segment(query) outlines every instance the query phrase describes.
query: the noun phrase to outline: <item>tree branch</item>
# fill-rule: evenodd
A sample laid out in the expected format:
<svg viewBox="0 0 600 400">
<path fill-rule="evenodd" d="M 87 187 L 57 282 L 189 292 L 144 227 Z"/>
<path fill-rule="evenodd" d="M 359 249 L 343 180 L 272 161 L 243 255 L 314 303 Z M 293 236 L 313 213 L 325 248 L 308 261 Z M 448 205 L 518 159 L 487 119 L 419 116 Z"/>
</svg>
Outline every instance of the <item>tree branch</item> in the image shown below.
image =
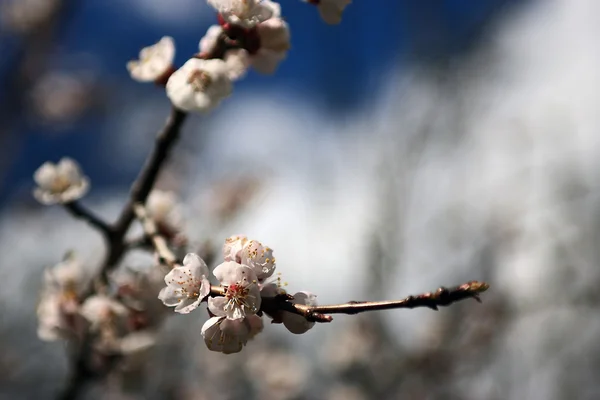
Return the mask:
<svg viewBox="0 0 600 400">
<path fill-rule="evenodd" d="M 173 252 L 170 250 L 164 237 L 160 235 L 153 219 L 148 216 L 145 208 L 142 204 L 138 203 L 134 205 L 134 210 L 135 214 L 140 221 L 146 235 L 151 241 L 155 250 L 159 257 L 161 262 L 170 267 L 171 269 L 175 267 L 177 263 L 177 259 Z"/>
<path fill-rule="evenodd" d="M 351 301 L 347 303 L 335 305 L 312 306 L 292 303 L 292 296 L 285 294 L 279 296 L 262 298 L 261 311 L 273 316 L 282 310 L 300 315 L 313 322 L 331 322 L 334 318 L 328 314 L 357 314 L 362 312 L 393 309 L 425 307 L 435 310 L 466 299 L 472 298 L 481 303 L 479 295 L 484 292 L 490 287 L 486 282 L 470 281 L 457 287 L 449 288 L 441 287 L 434 292 L 429 292 L 414 296 L 409 296 L 401 300 L 377 301 L 372 302 L 362 301 Z M 212 286 L 210 296 L 224 296 L 227 291 L 223 286 Z"/>
<path fill-rule="evenodd" d="M 68 203 L 64 204 L 65 209 L 77 218 L 81 219 L 85 221 L 98 230 L 107 238 L 111 236 L 112 232 L 112 227 L 107 223 L 97 216 L 91 211 L 79 203 L 75 201 Z"/>
</svg>

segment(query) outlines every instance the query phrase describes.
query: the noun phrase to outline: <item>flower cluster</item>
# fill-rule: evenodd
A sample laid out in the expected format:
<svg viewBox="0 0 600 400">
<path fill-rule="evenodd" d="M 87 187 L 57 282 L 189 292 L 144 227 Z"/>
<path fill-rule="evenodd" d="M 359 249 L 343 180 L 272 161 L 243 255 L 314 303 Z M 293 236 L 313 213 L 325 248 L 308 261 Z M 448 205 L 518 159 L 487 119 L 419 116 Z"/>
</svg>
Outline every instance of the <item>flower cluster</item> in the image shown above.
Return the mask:
<svg viewBox="0 0 600 400">
<path fill-rule="evenodd" d="M 91 343 L 101 360 L 108 362 L 113 354 L 131 355 L 149 347 L 154 344 L 155 331 L 158 321 L 154 312 L 150 313 L 149 306 L 145 304 L 144 293 L 156 286 L 147 280 L 131 279 L 121 282 L 115 295 L 95 294 L 86 298 L 82 296 L 87 280 L 82 263 L 70 252 L 63 261 L 45 271 L 43 291 L 37 308 L 38 322 L 38 336 L 45 341 L 67 340 L 73 342 L 83 341 L 86 336 L 93 338 Z"/>
<path fill-rule="evenodd" d="M 270 0 L 206 0 L 218 13 L 218 25 L 211 26 L 199 43 L 199 53 L 187 61 L 178 69 L 174 68 L 175 45 L 172 37 L 163 37 L 158 43 L 142 49 L 137 60 L 128 62 L 127 67 L 133 80 L 144 82 L 152 82 L 166 86 L 166 94 L 176 108 L 189 112 L 208 112 L 216 107 L 232 93 L 234 81 L 241 79 L 250 67 L 262 74 L 271 74 L 275 72 L 280 62 L 285 58 L 290 47 L 290 32 L 289 27 L 282 17 L 280 4 Z M 307 2 L 317 7 L 322 18 L 327 24 L 340 24 L 343 10 L 352 1 L 348 0 L 308 0 Z"/>
<path fill-rule="evenodd" d="M 214 269 L 213 274 L 220 284 L 214 292 L 209 281 L 210 273 L 206 264 L 197 255 L 190 253 L 183 259 L 183 265 L 178 265 L 165 276 L 166 285 L 158 295 L 166 306 L 174 306 L 177 313 L 186 314 L 196 309 L 203 300 L 207 300 L 209 313 L 211 317 L 201 329 L 206 345 L 210 350 L 223 352 L 227 354 L 239 352 L 248 341 L 262 331 L 263 327 L 261 304 L 265 298 L 273 299 L 279 296 L 288 296 L 280 284 L 268 280 L 275 273 L 276 263 L 272 249 L 255 240 L 250 240 L 244 236 L 232 236 L 226 240 L 223 249 L 224 262 Z M 277 323 L 282 323 L 290 332 L 298 334 L 308 331 L 315 323 L 306 320 L 303 316 L 286 311 L 279 311 L 270 316 Z M 307 292 L 298 292 L 287 301 L 300 304 L 315 305 L 315 296 Z"/>
</svg>

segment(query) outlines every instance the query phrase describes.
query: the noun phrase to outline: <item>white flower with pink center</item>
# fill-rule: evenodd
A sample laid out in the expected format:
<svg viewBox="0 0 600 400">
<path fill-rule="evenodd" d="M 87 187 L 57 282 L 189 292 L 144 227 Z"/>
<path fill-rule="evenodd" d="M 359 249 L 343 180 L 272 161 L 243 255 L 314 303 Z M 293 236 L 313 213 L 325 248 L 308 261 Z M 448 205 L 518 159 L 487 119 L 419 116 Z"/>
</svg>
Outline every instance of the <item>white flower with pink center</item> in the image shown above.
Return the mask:
<svg viewBox="0 0 600 400">
<path fill-rule="evenodd" d="M 172 269 L 165 277 L 165 283 L 168 285 L 160 291 L 158 298 L 167 306 L 175 306 L 175 312 L 183 314 L 186 314 L 196 309 L 204 297 L 208 295 L 210 291 L 210 282 L 208 281 L 209 271 L 204 261 L 196 254 L 190 253 L 185 256 L 183 262 L 183 266 L 178 266 Z"/>
<path fill-rule="evenodd" d="M 225 286 L 225 297 L 208 298 L 208 308 L 216 317 L 226 317 L 227 319 L 236 320 L 242 319 L 248 315 L 256 314 L 260 308 L 261 302 L 260 291 L 256 275 L 250 267 L 231 261 L 226 261 L 215 268 L 213 272 L 222 285 Z"/>
<path fill-rule="evenodd" d="M 300 315 L 284 311 L 281 316 L 281 319 L 285 327 L 291 332 L 295 334 L 301 334 L 306 332 L 314 326 L 316 322 L 311 322 L 302 316 Z M 302 291 L 304 292 L 298 292 L 293 295 L 294 299 L 290 301 L 295 304 L 301 304 L 313 306 L 317 305 L 316 299 L 316 295 L 312 294 L 313 293 Z"/>
</svg>

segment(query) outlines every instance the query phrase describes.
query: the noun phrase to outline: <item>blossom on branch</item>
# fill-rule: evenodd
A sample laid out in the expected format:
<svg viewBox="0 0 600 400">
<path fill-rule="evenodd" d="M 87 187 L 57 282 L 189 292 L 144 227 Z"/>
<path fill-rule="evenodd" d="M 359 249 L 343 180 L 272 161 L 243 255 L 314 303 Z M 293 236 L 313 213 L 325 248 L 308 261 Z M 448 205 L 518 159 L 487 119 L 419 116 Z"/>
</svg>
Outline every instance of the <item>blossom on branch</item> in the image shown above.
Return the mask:
<svg viewBox="0 0 600 400">
<path fill-rule="evenodd" d="M 164 79 L 166 75 L 172 71 L 173 67 L 173 62 L 175 55 L 175 45 L 173 40 L 170 36 L 166 36 L 154 45 L 143 48 L 139 54 L 139 60 L 131 61 L 127 63 L 127 68 L 132 78 L 137 81 L 142 82 L 155 82 Z"/>
<path fill-rule="evenodd" d="M 240 78 L 248 67 L 252 66 L 257 72 L 264 74 L 270 74 L 274 73 L 279 63 L 285 58 L 290 47 L 290 38 L 289 25 L 279 16 L 279 8 L 275 8 L 272 16 L 249 29 L 241 29 L 235 27 L 214 25 L 210 27 L 205 35 L 200 41 L 199 46 L 201 54 L 210 54 L 215 48 L 220 37 L 227 33 L 236 38 L 240 48 L 226 51 L 224 59 L 230 67 L 230 76 L 234 81 Z"/>
<path fill-rule="evenodd" d="M 78 314 L 79 310 L 78 292 L 81 288 L 85 279 L 83 268 L 78 259 L 72 254 L 68 254 L 62 262 L 53 267 L 46 270 L 44 276 L 44 285 L 37 310 L 38 322 L 38 335 L 42 340 L 51 341 L 72 337 L 77 331 L 81 321 Z"/>
<path fill-rule="evenodd" d="M 235 235 L 225 240 L 223 248 L 223 254 L 225 261 L 232 261 L 246 266 L 252 269 L 258 281 L 262 283 L 274 273 L 276 267 L 272 249 L 262 245 L 262 243 L 256 240 L 248 240 L 247 236 L 239 235 Z"/>
<path fill-rule="evenodd" d="M 114 299 L 104 295 L 95 295 L 88 298 L 81 306 L 81 315 L 91 323 L 92 330 L 100 329 L 107 325 L 113 325 L 119 320 L 124 322 L 129 310 L 121 303 Z"/>
<path fill-rule="evenodd" d="M 208 295 L 210 291 L 210 282 L 208 281 L 209 271 L 204 261 L 197 255 L 193 253 L 188 253 L 183 260 L 183 266 L 176 266 L 166 275 L 164 279 L 167 286 L 160 291 L 158 298 L 167 306 L 175 306 L 175 312 L 186 314 L 196 309 L 204 297 Z"/>
<path fill-rule="evenodd" d="M 217 10 L 225 22 L 245 28 L 251 28 L 264 21 L 274 16 L 280 16 L 280 5 L 275 2 L 267 0 L 208 0 L 207 3 Z"/>
<path fill-rule="evenodd" d="M 255 314 L 259 311 L 261 302 L 260 291 L 256 275 L 250 267 L 239 264 L 233 261 L 226 261 L 215 268 L 213 272 L 216 277 L 226 289 L 224 297 L 208 298 L 208 305 L 210 312 L 219 317 L 226 317 L 232 320 L 239 320 L 245 318 L 246 316 Z"/>
<path fill-rule="evenodd" d="M 302 316 L 300 315 L 284 311 L 281 315 L 281 319 L 284 325 L 291 333 L 298 334 L 304 333 L 311 329 L 315 324 L 315 322 L 311 322 Z M 317 305 L 316 298 L 316 295 L 309 292 L 303 291 L 294 294 L 291 302 L 295 304 L 302 304 L 312 306 Z"/>
<path fill-rule="evenodd" d="M 33 193 L 35 198 L 41 203 L 47 205 L 72 202 L 84 196 L 87 192 L 89 188 L 89 179 L 83 175 L 78 164 L 73 160 L 69 158 L 63 158 L 56 164 L 47 161 L 34 172 L 34 179 L 38 186 Z"/>
<path fill-rule="evenodd" d="M 262 282 L 273 274 L 276 268 L 275 262 L 276 261 L 271 248 L 263 246 L 261 242 L 254 240 L 248 241 L 240 252 L 241 264 L 246 265 L 252 269 L 256 275 L 257 279 Z"/>
<path fill-rule="evenodd" d="M 223 60 L 217 59 L 212 59 L 206 60 L 193 58 L 189 60 L 179 69 L 172 74 L 167 83 L 166 88 L 167 95 L 175 107 L 185 111 L 207 112 L 219 105 L 222 100 L 230 95 L 232 91 L 232 83 L 229 73 L 228 65 Z"/>
<path fill-rule="evenodd" d="M 242 319 L 234 320 L 223 317 L 211 317 L 202 327 L 201 333 L 209 350 L 230 354 L 239 352 L 248 341 L 262 331 L 263 327 L 262 319 L 256 315 L 250 315 Z"/>
<path fill-rule="evenodd" d="M 176 194 L 171 191 L 164 191 L 155 189 L 150 194 L 146 202 L 146 209 L 149 217 L 153 219 L 156 224 L 158 229 L 161 233 L 171 235 L 180 230 L 181 230 L 182 218 L 181 208 L 178 203 Z"/>
<path fill-rule="evenodd" d="M 241 264 L 241 252 L 248 241 L 247 237 L 243 235 L 235 235 L 226 239 L 222 250 L 225 261 L 233 261 Z"/>
<path fill-rule="evenodd" d="M 290 47 L 290 34 L 288 25 L 281 17 L 273 17 L 259 24 L 256 28 L 260 42 L 260 47 L 257 52 L 250 57 L 253 68 L 258 72 L 265 74 L 273 74 L 279 63 L 285 58 Z"/>
<path fill-rule="evenodd" d="M 343 12 L 346 6 L 350 4 L 352 0 L 307 0 L 308 3 L 318 6 L 317 7 L 320 15 L 324 22 L 328 24 L 339 24 L 341 21 Z"/>
</svg>

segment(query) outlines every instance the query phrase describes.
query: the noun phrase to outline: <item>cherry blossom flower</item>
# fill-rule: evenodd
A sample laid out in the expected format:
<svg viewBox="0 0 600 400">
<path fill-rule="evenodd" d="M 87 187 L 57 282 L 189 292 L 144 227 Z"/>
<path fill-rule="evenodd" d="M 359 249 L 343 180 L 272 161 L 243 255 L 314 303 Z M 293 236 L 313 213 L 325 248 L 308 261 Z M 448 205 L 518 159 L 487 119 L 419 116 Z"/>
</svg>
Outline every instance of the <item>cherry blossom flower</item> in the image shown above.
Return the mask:
<svg viewBox="0 0 600 400">
<path fill-rule="evenodd" d="M 73 160 L 69 158 L 63 158 L 56 164 L 47 162 L 38 168 L 34 174 L 34 179 L 38 186 L 33 193 L 35 198 L 43 204 L 48 205 L 59 203 L 67 203 L 72 202 L 84 196 L 87 192 L 89 188 L 89 179 L 83 175 L 78 164 Z"/>
<path fill-rule="evenodd" d="M 229 75 L 232 80 L 237 80 L 244 76 L 246 69 L 251 65 L 258 73 L 268 74 L 272 74 L 276 69 L 279 63 L 285 58 L 290 47 L 290 36 L 288 24 L 279 17 L 272 17 L 263 22 L 258 24 L 253 31 L 246 31 L 242 34 L 257 44 L 244 49 L 229 50 L 225 53 L 225 61 L 229 68 Z M 199 47 L 201 53 L 208 54 L 214 50 L 219 37 L 224 31 L 223 27 L 216 25 L 212 25 L 207 31 L 204 37 L 200 40 Z"/>
<path fill-rule="evenodd" d="M 276 268 L 275 262 L 276 261 L 271 248 L 263 246 L 261 242 L 255 240 L 251 240 L 246 242 L 240 253 L 241 264 L 246 265 L 252 269 L 256 275 L 257 279 L 261 282 L 272 275 Z"/>
<path fill-rule="evenodd" d="M 223 248 L 223 255 L 225 261 L 233 261 L 241 264 L 241 252 L 244 246 L 248 241 L 247 237 L 243 235 L 235 235 L 226 239 Z"/>
<path fill-rule="evenodd" d="M 221 352 L 225 354 L 238 353 L 246 343 L 263 329 L 262 319 L 258 316 L 254 315 L 250 315 L 247 317 L 236 320 L 232 320 L 225 317 L 211 317 L 203 326 L 201 332 L 207 346 L 209 350 Z"/>
<path fill-rule="evenodd" d="M 226 317 L 232 320 L 238 320 L 242 319 L 248 315 L 256 314 L 260 307 L 261 302 L 260 291 L 258 284 L 256 275 L 251 268 L 237 263 L 233 261 L 226 261 L 215 268 L 213 272 L 222 285 L 226 287 L 226 292 L 224 297 L 209 298 L 208 303 L 209 310 L 216 316 L 221 317 Z"/>
<path fill-rule="evenodd" d="M 306 332 L 316 324 L 307 320 L 301 315 L 283 311 L 281 315 L 281 319 L 285 327 L 291 332 L 295 334 L 301 334 Z M 290 301 L 295 304 L 302 304 L 312 306 L 316 305 L 316 297 L 313 293 L 302 291 L 304 292 L 298 292 L 293 295 L 294 299 Z"/>
<path fill-rule="evenodd" d="M 113 324 L 115 320 L 126 316 L 128 312 L 127 308 L 121 303 L 114 299 L 104 295 L 94 295 L 86 299 L 86 301 L 82 304 L 80 314 L 91 323 L 92 329 L 96 329 L 106 324 Z"/>
<path fill-rule="evenodd" d="M 207 30 L 204 36 L 200 39 L 199 43 L 199 47 L 200 53 L 209 54 L 213 52 L 215 48 L 219 38 L 224 32 L 223 28 L 219 25 L 211 25 Z"/>
<path fill-rule="evenodd" d="M 160 291 L 158 298 L 167 306 L 175 306 L 175 312 L 183 314 L 186 314 L 196 309 L 204 297 L 208 295 L 210 291 L 210 282 L 208 281 L 209 271 L 204 261 L 196 254 L 190 253 L 185 256 L 183 262 L 183 266 L 178 266 L 172 269 L 164 278 L 167 286 Z"/>
<path fill-rule="evenodd" d="M 78 295 L 77 293 L 85 279 L 83 268 L 78 259 L 71 253 L 66 256 L 64 260 L 55 266 L 46 270 L 44 276 L 44 286 L 37 310 L 38 322 L 38 336 L 44 341 L 52 341 L 72 336 L 80 324 Z"/>
<path fill-rule="evenodd" d="M 206 60 L 193 58 L 189 60 L 178 70 L 173 73 L 169 79 L 166 86 L 167 94 L 174 106 L 185 111 L 190 111 L 207 112 L 219 105 L 222 100 L 230 95 L 232 91 L 232 82 L 229 76 L 229 68 L 225 61 L 218 59 L 212 59 Z"/>
<path fill-rule="evenodd" d="M 166 36 L 154 45 L 143 48 L 139 54 L 139 60 L 131 61 L 127 63 L 127 68 L 132 78 L 137 81 L 142 82 L 153 82 L 162 78 L 173 69 L 173 62 L 175 55 L 175 45 L 173 40 L 170 36 Z"/>
<path fill-rule="evenodd" d="M 247 28 L 251 28 L 264 21 L 270 18 L 280 16 L 280 4 L 267 0 L 208 0 L 208 4 L 217 10 L 226 22 L 235 25 Z"/>
<path fill-rule="evenodd" d="M 352 0 L 308 0 L 308 2 L 317 6 L 320 15 L 324 22 L 328 24 L 339 24 L 341 21 L 343 12 L 346 6 L 350 4 Z"/>
<path fill-rule="evenodd" d="M 276 17 L 267 20 L 261 23 L 257 27 L 257 31 L 260 41 L 260 47 L 257 52 L 250 57 L 252 67 L 258 72 L 265 74 L 273 74 L 279 63 L 285 58 L 290 47 L 290 34 L 288 25 L 282 18 Z"/>
<path fill-rule="evenodd" d="M 161 231 L 167 230 L 170 231 L 180 231 L 182 223 L 182 218 L 181 208 L 178 203 L 177 198 L 174 192 L 158 190 L 154 189 L 150 194 L 146 202 L 146 207 L 149 217 L 153 219 Z"/>
</svg>

